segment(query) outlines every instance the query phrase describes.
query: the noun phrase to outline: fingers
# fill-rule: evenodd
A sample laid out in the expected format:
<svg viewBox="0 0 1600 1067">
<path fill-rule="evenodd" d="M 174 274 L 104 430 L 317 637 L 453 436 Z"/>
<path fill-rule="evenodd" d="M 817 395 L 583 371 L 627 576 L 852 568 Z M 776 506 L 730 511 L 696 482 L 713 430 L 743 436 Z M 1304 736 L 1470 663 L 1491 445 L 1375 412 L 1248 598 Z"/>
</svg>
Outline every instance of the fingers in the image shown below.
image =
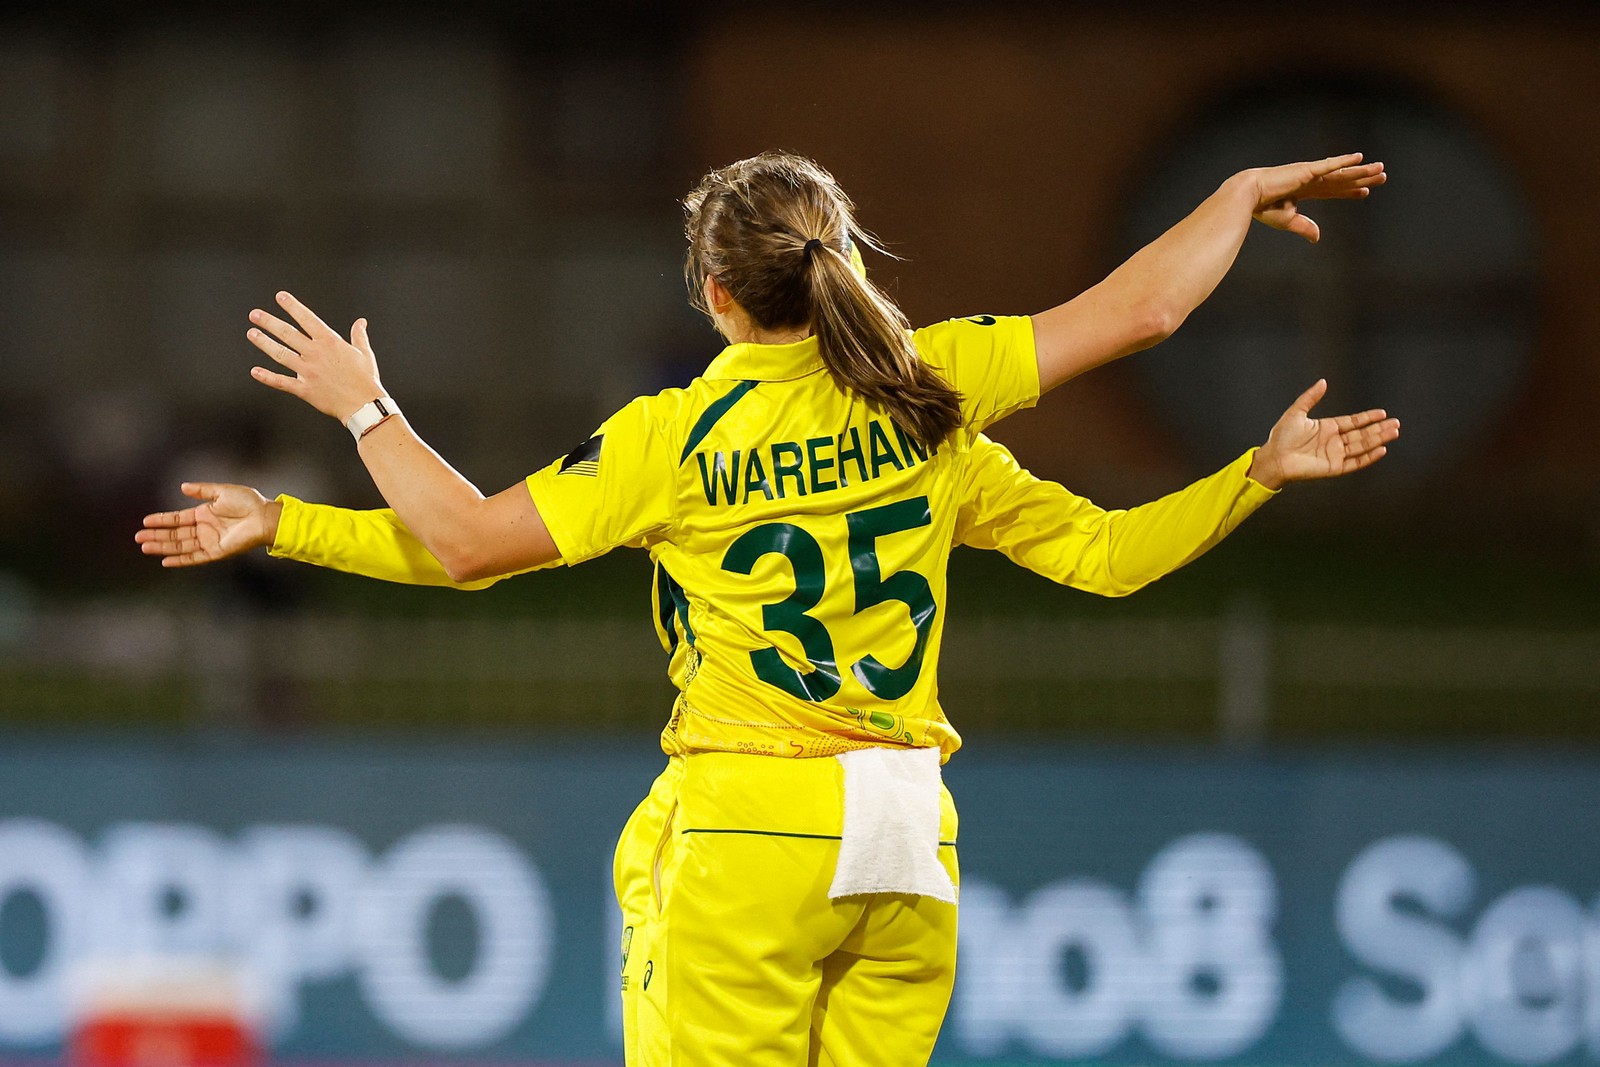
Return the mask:
<svg viewBox="0 0 1600 1067">
<path fill-rule="evenodd" d="M 135 542 L 140 545 L 143 554 L 165 556 L 191 553 L 200 549 L 200 541 L 191 528 L 187 530 L 179 529 L 150 529 L 138 531 L 135 536 Z"/>
<path fill-rule="evenodd" d="M 182 527 L 192 527 L 195 523 L 195 509 L 191 508 L 180 510 L 149 514 L 143 518 L 142 525 L 147 529 L 168 529 Z"/>
<path fill-rule="evenodd" d="M 180 484 L 180 490 L 186 495 L 196 499 L 207 501 L 216 501 L 220 496 L 224 486 L 217 483 L 207 483 L 185 482 Z"/>
<path fill-rule="evenodd" d="M 282 347 L 297 355 L 306 344 L 312 339 L 288 323 L 260 309 L 253 309 L 249 314 L 250 321 L 262 329 L 247 332 L 251 340 L 259 348 L 272 354 L 257 338 L 264 333 L 270 334 L 280 342 Z"/>
<path fill-rule="evenodd" d="M 1340 183 L 1361 184 L 1381 184 L 1385 177 L 1385 164 L 1381 162 L 1374 162 L 1360 165 L 1347 166 L 1321 176 L 1323 181 L 1328 184 Z"/>
<path fill-rule="evenodd" d="M 1347 166 L 1326 174 L 1319 174 L 1302 185 L 1293 195 L 1301 199 L 1362 199 L 1370 195 L 1370 190 L 1388 181 L 1384 163 L 1376 162 L 1357 166 Z"/>
<path fill-rule="evenodd" d="M 361 318 L 356 320 L 352 327 L 351 336 L 352 343 L 370 358 L 376 359 L 370 344 L 366 318 Z"/>
<path fill-rule="evenodd" d="M 1330 422 L 1341 435 L 1367 434 L 1390 435 L 1383 438 L 1389 440 L 1398 435 L 1400 424 L 1398 418 L 1388 418 L 1384 409 L 1372 409 L 1358 414 L 1333 417 L 1328 417 L 1323 421 Z"/>
<path fill-rule="evenodd" d="M 1314 171 L 1319 175 L 1329 174 L 1362 164 L 1365 155 L 1360 152 L 1353 152 L 1324 158 L 1312 164 Z"/>
<path fill-rule="evenodd" d="M 277 373 L 260 366 L 251 367 L 251 375 L 255 380 L 276 390 L 298 397 L 303 398 L 303 385 L 299 378 Z"/>
<path fill-rule="evenodd" d="M 1290 410 L 1299 412 L 1307 416 L 1312 409 L 1322 398 L 1325 394 L 1327 389 L 1327 380 L 1320 378 L 1301 394 L 1291 406 Z"/>
<path fill-rule="evenodd" d="M 1320 229 L 1316 222 L 1306 215 L 1297 213 L 1289 219 L 1283 228 L 1288 232 L 1295 234 L 1314 244 L 1320 240 Z"/>
<path fill-rule="evenodd" d="M 1353 472 L 1369 466 L 1381 459 L 1387 452 L 1386 448 L 1381 446 L 1372 450 L 1356 456 L 1347 456 L 1343 462 L 1338 472 L 1341 475 Z"/>
<path fill-rule="evenodd" d="M 1313 244 L 1320 240 L 1320 229 L 1315 221 L 1298 211 L 1294 202 L 1285 200 L 1257 213 L 1255 217 L 1268 226 L 1300 236 Z"/>
<path fill-rule="evenodd" d="M 1369 466 L 1387 454 L 1387 444 L 1398 438 L 1400 432 L 1399 421 L 1395 419 L 1388 419 L 1343 437 L 1346 449 L 1339 473 L 1343 474 Z"/>
<path fill-rule="evenodd" d="M 1344 155 L 1328 157 L 1322 160 L 1308 164 L 1314 176 L 1319 177 L 1331 174 L 1342 169 L 1360 164 L 1364 154 L 1357 152 Z"/>
<path fill-rule="evenodd" d="M 293 370 L 297 370 L 304 366 L 304 361 L 299 352 L 267 336 L 262 330 L 253 328 L 247 331 L 247 338 L 252 344 L 279 364 Z M 309 340 L 301 337 L 301 343 Z"/>
<path fill-rule="evenodd" d="M 198 538 L 179 531 L 162 530 L 158 531 L 142 531 L 136 537 L 143 555 L 159 557 L 162 567 L 174 567 L 191 566 L 215 561 L 219 557 L 214 551 L 203 546 Z"/>
<path fill-rule="evenodd" d="M 1365 166 L 1345 169 L 1323 178 L 1315 189 L 1309 190 L 1304 195 L 1315 198 L 1328 199 L 1358 199 L 1366 197 L 1372 189 L 1387 183 L 1388 176 L 1383 163 L 1373 163 Z"/>
<path fill-rule="evenodd" d="M 1387 419 L 1340 435 L 1339 439 L 1343 454 L 1335 461 L 1331 474 L 1339 476 L 1363 469 L 1375 463 L 1387 454 L 1387 444 L 1399 436 L 1399 421 L 1395 419 Z"/>
<path fill-rule="evenodd" d="M 1356 168 L 1350 168 L 1346 171 L 1335 173 L 1333 179 L 1356 188 L 1367 189 L 1387 183 L 1388 175 L 1384 164 L 1380 162 Z"/>
<path fill-rule="evenodd" d="M 1381 422 L 1341 434 L 1346 456 L 1363 454 L 1369 451 L 1382 447 L 1398 438 L 1400 431 L 1399 419 L 1386 419 Z"/>
<path fill-rule="evenodd" d="M 1370 409 L 1360 413 L 1330 417 L 1338 430 L 1343 433 L 1359 429 L 1380 421 L 1386 418 L 1386 411 L 1382 409 Z"/>
<path fill-rule="evenodd" d="M 1386 183 L 1387 175 L 1380 174 L 1372 178 L 1349 183 L 1340 183 L 1336 186 L 1309 194 L 1309 198 L 1326 199 L 1363 199 L 1369 196 L 1374 188 Z"/>
<path fill-rule="evenodd" d="M 161 566 L 167 568 L 193 566 L 215 561 L 215 556 L 203 549 L 197 549 L 190 552 L 179 555 L 166 556 L 161 559 Z"/>
<path fill-rule="evenodd" d="M 144 529 L 136 533 L 135 540 L 144 555 L 160 557 L 162 567 L 191 566 L 211 562 L 221 558 L 215 550 L 204 546 L 192 527 L 186 529 Z"/>
<path fill-rule="evenodd" d="M 329 327 L 308 308 L 287 291 L 280 291 L 277 295 L 278 302 L 310 337 L 321 339 L 341 339 L 337 333 Z"/>
</svg>

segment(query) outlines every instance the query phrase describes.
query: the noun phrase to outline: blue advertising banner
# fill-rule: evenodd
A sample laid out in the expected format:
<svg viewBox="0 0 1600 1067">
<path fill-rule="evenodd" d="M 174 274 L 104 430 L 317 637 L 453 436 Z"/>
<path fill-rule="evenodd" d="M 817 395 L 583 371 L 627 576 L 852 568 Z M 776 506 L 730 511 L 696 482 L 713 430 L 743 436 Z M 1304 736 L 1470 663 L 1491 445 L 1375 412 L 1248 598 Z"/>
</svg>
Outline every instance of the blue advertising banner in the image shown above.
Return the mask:
<svg viewBox="0 0 1600 1067">
<path fill-rule="evenodd" d="M 947 1065 L 1165 1062 L 1304 1065 L 1430 1062 L 1461 1064 L 1581 1063 L 1600 1059 L 1600 850 L 1591 841 L 1600 786 L 1600 759 L 1365 751 L 1233 758 L 1206 751 L 1037 749 L 961 752 L 945 771 L 962 813 L 962 970 L 935 1062 Z M 624 820 L 664 761 L 643 745 L 277 745 L 248 747 L 11 742 L 0 757 L 0 1059 L 55 1057 L 102 985 L 203 964 L 232 984 L 278 1062 L 620 1063 L 617 920 L 609 894 L 610 850 Z"/>
</svg>

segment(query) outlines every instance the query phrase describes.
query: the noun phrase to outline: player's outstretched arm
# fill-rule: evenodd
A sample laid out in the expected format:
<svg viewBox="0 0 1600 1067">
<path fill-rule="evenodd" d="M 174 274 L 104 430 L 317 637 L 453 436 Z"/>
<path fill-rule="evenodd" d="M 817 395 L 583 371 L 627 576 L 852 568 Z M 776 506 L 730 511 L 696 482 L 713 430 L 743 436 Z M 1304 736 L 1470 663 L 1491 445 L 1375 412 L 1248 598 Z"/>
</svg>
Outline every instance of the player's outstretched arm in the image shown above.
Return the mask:
<svg viewBox="0 0 1600 1067">
<path fill-rule="evenodd" d="M 259 547 L 271 545 L 276 535 L 281 506 L 249 486 L 202 482 L 186 482 L 181 485 L 182 493 L 203 503 L 191 508 L 146 515 L 135 539 L 144 554 L 159 557 L 163 567 L 183 567 L 215 562 Z"/>
<path fill-rule="evenodd" d="M 1174 493 L 1127 510 L 1107 510 L 1021 468 L 1004 448 L 979 435 L 964 476 L 956 529 L 956 542 L 1000 551 L 1015 562 L 1057 582 L 1104 596 L 1125 596 L 1185 565 L 1215 546 L 1287 482 L 1339 476 L 1375 464 L 1399 435 L 1399 422 L 1380 409 L 1314 420 L 1309 413 L 1326 390 L 1321 380 L 1299 397 L 1275 424 L 1265 445 L 1247 452 L 1221 470 Z"/>
<path fill-rule="evenodd" d="M 454 580 L 390 509 L 356 510 L 301 501 L 285 495 L 271 501 L 246 486 L 206 483 L 185 483 L 184 492 L 209 502 L 192 509 L 149 515 L 135 537 L 145 554 L 160 557 L 164 566 L 185 566 L 211 562 L 265 545 L 272 556 L 390 582 L 473 591 L 487 588 L 510 574 L 466 582 Z M 219 544 L 210 546 L 214 528 Z"/>
<path fill-rule="evenodd" d="M 1042 393 L 1094 367 L 1151 346 L 1168 337 L 1209 296 L 1232 265 L 1253 217 L 1269 226 L 1298 235 L 1315 244 L 1321 237 L 1316 223 L 1299 211 L 1301 202 L 1312 199 L 1361 199 L 1387 180 L 1383 163 L 1364 164 L 1357 153 L 1320 160 L 1244 171 L 1230 178 L 1190 215 L 1141 250 L 1100 283 L 1065 304 L 1033 316 Z"/>
<path fill-rule="evenodd" d="M 399 414 L 385 419 L 360 439 L 359 453 L 382 496 L 455 582 L 468 582 L 547 565 L 559 559 L 559 552 L 525 485 L 519 484 L 488 498 L 433 451 Z M 251 343 L 287 370 L 287 375 L 256 366 L 251 374 L 262 383 L 299 398 L 342 423 L 370 401 L 385 395 L 364 319 L 355 322 L 348 342 L 288 292 L 279 292 L 278 303 L 294 321 L 293 325 L 257 308 L 249 314 L 253 327 L 246 333 Z"/>
</svg>

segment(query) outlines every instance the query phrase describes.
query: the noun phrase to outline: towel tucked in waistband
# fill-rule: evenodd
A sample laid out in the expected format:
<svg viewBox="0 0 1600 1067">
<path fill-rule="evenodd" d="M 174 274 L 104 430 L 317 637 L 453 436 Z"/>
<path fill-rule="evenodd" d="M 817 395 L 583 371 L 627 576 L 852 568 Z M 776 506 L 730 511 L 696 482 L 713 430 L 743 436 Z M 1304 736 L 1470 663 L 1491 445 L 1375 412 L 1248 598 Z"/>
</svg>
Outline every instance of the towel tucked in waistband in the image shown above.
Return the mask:
<svg viewBox="0 0 1600 1067">
<path fill-rule="evenodd" d="M 938 857 L 940 821 L 940 751 L 936 748 L 900 749 L 873 747 L 847 752 L 836 757 L 844 767 L 844 811 L 842 835 L 835 876 L 829 892 L 830 899 L 872 893 L 914 894 L 955 904 L 957 889 Z"/>
</svg>

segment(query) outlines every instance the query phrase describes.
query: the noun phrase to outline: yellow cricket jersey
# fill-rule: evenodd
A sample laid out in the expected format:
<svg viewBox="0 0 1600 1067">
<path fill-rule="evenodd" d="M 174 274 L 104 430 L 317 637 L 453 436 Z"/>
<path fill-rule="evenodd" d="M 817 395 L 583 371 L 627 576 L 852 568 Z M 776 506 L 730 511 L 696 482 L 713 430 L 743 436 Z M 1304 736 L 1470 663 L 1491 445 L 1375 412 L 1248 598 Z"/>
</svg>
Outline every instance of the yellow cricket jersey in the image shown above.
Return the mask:
<svg viewBox="0 0 1600 1067">
<path fill-rule="evenodd" d="M 592 441 L 528 480 L 566 562 L 589 558 L 618 543 L 649 547 L 657 565 L 653 595 L 657 632 L 671 657 L 671 676 L 682 692 L 662 741 L 671 753 L 709 748 L 811 755 L 869 743 L 936 743 L 949 752 L 960 742 L 936 704 L 933 674 L 943 607 L 945 553 L 956 543 L 995 549 L 1053 580 L 1102 595 L 1123 596 L 1201 555 L 1274 494 L 1246 476 L 1255 450 L 1188 488 L 1126 511 L 1108 511 L 1022 469 L 1004 448 L 968 429 L 928 457 L 876 417 L 845 401 L 839 433 L 745 443 L 718 427 L 770 379 L 713 377 L 726 369 L 774 371 L 773 357 L 805 357 L 805 343 L 788 346 L 733 346 L 689 388 L 637 401 L 607 422 Z M 475 589 L 499 579 L 454 583 L 391 510 L 353 511 L 281 498 L 285 504 L 272 554 L 393 581 Z M 709 395 L 680 443 L 670 438 L 677 421 L 644 420 L 656 401 L 679 413 Z M 711 545 L 702 561 L 664 537 L 685 510 L 693 521 L 691 536 Z M 622 440 L 635 440 L 632 483 L 604 475 Z M 756 694 L 737 715 L 701 703 L 705 693 Z M 795 425 L 766 407 L 752 409 L 740 428 Z M 640 485 L 651 463 L 668 470 L 674 452 L 687 472 Z M 806 390 L 821 385 L 812 371 L 770 384 Z M 973 392 L 966 401 L 982 420 L 1005 412 L 1004 403 L 980 410 Z M 1031 334 L 1010 341 L 1031 354 Z M 1031 370 L 1016 369 L 1026 397 Z M 933 327 L 931 331 L 962 331 L 960 322 Z M 916 502 L 928 494 L 926 523 Z M 909 686 L 902 698 L 884 695 L 899 686 Z M 942 530 L 942 551 L 927 539 Z M 694 493 L 683 505 L 683 480 Z"/>
<path fill-rule="evenodd" d="M 1198 558 L 1225 537 L 1277 492 L 1248 477 L 1257 449 L 1251 449 L 1214 474 L 1155 501 L 1124 510 L 1107 510 L 1053 482 L 1039 479 L 1020 466 L 1004 447 L 981 436 L 970 455 L 955 532 L 956 544 L 999 551 L 1014 562 L 1063 585 L 1111 597 L 1126 596 Z"/>
<path fill-rule="evenodd" d="M 968 454 L 981 428 L 1038 398 L 1037 366 L 1030 318 L 979 317 L 942 322 L 912 335 L 922 357 L 962 395 L 963 426 L 936 450 L 922 448 L 884 414 L 839 389 L 825 369 L 814 337 L 786 345 L 732 344 L 688 387 L 637 399 L 604 423 L 588 443 L 528 479 L 529 490 L 565 562 L 572 565 L 623 545 L 644 547 L 655 561 L 655 620 L 672 656 L 671 674 L 681 691 L 662 739 L 668 753 L 716 750 L 790 756 L 824 756 L 866 745 L 938 746 L 949 753 L 960 743 L 937 704 L 936 670 L 944 619 L 945 577 Z"/>
</svg>

